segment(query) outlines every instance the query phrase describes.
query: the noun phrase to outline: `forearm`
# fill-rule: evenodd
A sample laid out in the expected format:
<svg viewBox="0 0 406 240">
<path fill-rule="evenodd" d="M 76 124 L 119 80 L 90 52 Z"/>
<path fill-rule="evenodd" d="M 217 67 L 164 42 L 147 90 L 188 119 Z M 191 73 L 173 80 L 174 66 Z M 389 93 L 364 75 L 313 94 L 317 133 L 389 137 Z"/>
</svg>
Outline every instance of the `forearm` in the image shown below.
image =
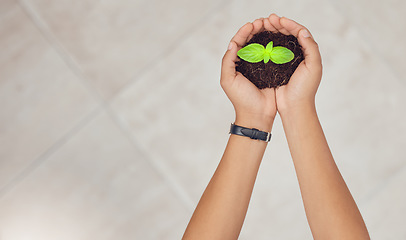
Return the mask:
<svg viewBox="0 0 406 240">
<path fill-rule="evenodd" d="M 308 221 L 315 239 L 369 239 L 368 233 L 360 213 L 334 161 L 318 119 L 314 105 L 310 104 L 303 106 L 300 110 L 282 114 L 282 121 L 299 182 L 300 187 Z"/>
<path fill-rule="evenodd" d="M 253 188 L 257 174 L 267 143 L 245 137 L 234 135 L 230 135 L 228 143 L 223 156 L 213 176 L 201 198 L 192 217 L 184 235 L 183 239 L 220 239 L 224 240 L 231 239 L 237 239 L 244 221 Z M 236 124 L 248 127 L 261 127 L 256 126 L 252 126 L 247 122 L 240 122 L 236 121 Z M 269 127 L 263 130 L 270 131 Z"/>
</svg>

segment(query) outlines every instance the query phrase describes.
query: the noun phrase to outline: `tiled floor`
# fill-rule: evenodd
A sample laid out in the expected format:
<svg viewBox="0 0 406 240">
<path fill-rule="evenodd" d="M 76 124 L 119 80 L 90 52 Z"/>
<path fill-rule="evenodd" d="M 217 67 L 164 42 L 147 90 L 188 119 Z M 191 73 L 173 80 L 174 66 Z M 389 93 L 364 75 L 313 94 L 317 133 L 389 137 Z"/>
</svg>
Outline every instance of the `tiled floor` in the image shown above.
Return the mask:
<svg viewBox="0 0 406 240">
<path fill-rule="evenodd" d="M 405 65 L 406 5 L 404 1 L 347 1 L 297 0 L 275 1 L 256 0 L 186 1 L 141 0 L 135 1 L 91 0 L 78 1 L 20 0 L 1 0 L 0 7 L 0 240 L 41 239 L 180 239 L 197 202 L 216 167 L 226 144 L 228 127 L 233 118 L 233 108 L 219 86 L 220 62 L 229 40 L 240 26 L 247 22 L 274 12 L 294 19 L 308 26 L 319 43 L 323 57 L 324 74 L 317 101 L 320 118 L 338 165 L 359 205 L 373 239 L 406 239 L 406 155 L 404 148 L 406 141 L 406 79 L 401 73 Z M 295 175 L 280 120 L 276 119 L 272 140 L 265 155 L 240 239 L 311 239 L 305 216 Z"/>
</svg>

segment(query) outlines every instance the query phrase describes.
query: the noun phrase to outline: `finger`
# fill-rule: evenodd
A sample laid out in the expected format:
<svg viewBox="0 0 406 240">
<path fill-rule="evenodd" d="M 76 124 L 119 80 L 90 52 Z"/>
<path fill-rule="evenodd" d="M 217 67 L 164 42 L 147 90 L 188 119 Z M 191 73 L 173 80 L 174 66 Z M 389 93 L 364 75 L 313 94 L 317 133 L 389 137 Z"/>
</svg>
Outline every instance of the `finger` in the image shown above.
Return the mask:
<svg viewBox="0 0 406 240">
<path fill-rule="evenodd" d="M 252 24 L 253 24 L 253 29 L 248 38 L 248 41 L 256 34 L 263 31 L 264 29 L 263 19 L 261 17 L 260 19 L 256 19 Z"/>
<path fill-rule="evenodd" d="M 250 23 L 246 23 L 243 27 L 240 28 L 236 34 L 232 39 L 231 41 L 236 43 L 239 47 L 241 47 L 248 41 L 248 37 L 249 37 L 253 29 L 253 24 L 249 22 Z"/>
<path fill-rule="evenodd" d="M 227 51 L 223 57 L 222 61 L 221 74 L 221 78 L 220 82 L 223 87 L 231 82 L 232 82 L 236 75 L 235 64 L 236 59 L 237 61 L 237 54 L 238 48 L 237 44 L 233 41 L 230 42 L 230 43 Z"/>
<path fill-rule="evenodd" d="M 276 28 L 271 24 L 268 18 L 265 18 L 264 21 L 264 26 L 265 30 L 270 31 L 274 33 L 277 33 L 278 32 Z"/>
<path fill-rule="evenodd" d="M 263 18 L 258 18 L 260 19 L 256 19 L 253 23 L 254 28 L 253 29 L 251 33 L 251 34 L 255 34 L 260 32 L 263 31 L 264 27 L 263 22 Z"/>
<path fill-rule="evenodd" d="M 268 19 L 269 19 L 269 20 L 271 24 L 277 31 L 283 33 L 281 34 L 290 35 L 290 33 L 285 29 L 284 28 L 281 24 L 280 21 L 280 17 L 275 14 L 271 14 Z"/>
<path fill-rule="evenodd" d="M 289 33 L 297 38 L 304 51 L 305 61 L 306 66 L 312 67 L 319 66 L 321 67 L 321 58 L 318 46 L 308 29 L 303 26 L 299 24 L 293 20 L 283 17 L 280 21 L 281 24 Z"/>
<path fill-rule="evenodd" d="M 304 64 L 310 68 L 316 68 L 314 67 L 321 68 L 322 63 L 318 45 L 311 36 L 310 32 L 305 28 L 303 28 L 299 31 L 298 36 L 298 41 L 299 43 L 302 47 L 305 59 Z"/>
<path fill-rule="evenodd" d="M 280 19 L 280 23 L 283 28 L 288 31 L 290 35 L 292 35 L 296 37 L 298 37 L 299 31 L 302 29 L 306 29 L 305 27 L 299 24 L 293 20 L 290 19 L 285 17 L 283 17 Z"/>
</svg>

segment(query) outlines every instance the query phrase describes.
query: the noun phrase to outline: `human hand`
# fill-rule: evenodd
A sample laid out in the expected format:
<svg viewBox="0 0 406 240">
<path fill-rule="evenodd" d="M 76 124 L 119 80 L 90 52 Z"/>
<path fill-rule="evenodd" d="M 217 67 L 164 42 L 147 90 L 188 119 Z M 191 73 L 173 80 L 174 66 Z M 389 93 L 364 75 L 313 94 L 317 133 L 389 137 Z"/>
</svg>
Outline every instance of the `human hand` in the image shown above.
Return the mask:
<svg viewBox="0 0 406 240">
<path fill-rule="evenodd" d="M 229 47 L 222 60 L 221 77 L 220 83 L 224 91 L 232 103 L 236 113 L 236 119 L 235 124 L 251 128 L 256 128 L 261 130 L 270 132 L 272 127 L 273 121 L 277 112 L 275 96 L 275 89 L 268 88 L 259 90 L 256 86 L 240 73 L 235 70 L 237 60 L 238 62 L 237 52 L 251 39 L 253 35 L 265 30 L 264 19 L 256 19 L 253 23 L 248 23 L 241 27 L 231 41 Z"/>
<path fill-rule="evenodd" d="M 303 26 L 290 19 L 284 17 L 280 18 L 275 14 L 271 14 L 268 19 L 264 19 L 265 29 L 274 32 L 279 32 L 286 35 L 292 35 L 297 38 L 303 50 L 305 59 L 300 64 L 291 77 L 287 85 L 282 86 L 276 89 L 276 100 L 278 112 L 283 117 L 284 113 L 295 111 L 304 107 L 310 107 L 314 108 L 315 102 L 315 95 L 321 80 L 322 72 L 322 62 L 318 46 L 307 29 Z"/>
</svg>

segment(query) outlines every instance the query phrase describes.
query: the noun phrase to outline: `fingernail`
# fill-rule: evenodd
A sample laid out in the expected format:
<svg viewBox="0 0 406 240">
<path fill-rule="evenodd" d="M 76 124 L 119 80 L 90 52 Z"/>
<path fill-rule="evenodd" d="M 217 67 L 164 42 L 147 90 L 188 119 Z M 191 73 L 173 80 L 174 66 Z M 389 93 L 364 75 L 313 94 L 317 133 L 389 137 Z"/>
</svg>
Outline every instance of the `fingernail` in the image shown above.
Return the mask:
<svg viewBox="0 0 406 240">
<path fill-rule="evenodd" d="M 233 46 L 232 42 L 230 42 L 228 48 L 228 50 L 231 50 Z"/>
<path fill-rule="evenodd" d="M 309 38 L 310 37 L 310 33 L 305 29 L 304 28 L 301 32 L 301 35 L 305 38 Z"/>
</svg>

